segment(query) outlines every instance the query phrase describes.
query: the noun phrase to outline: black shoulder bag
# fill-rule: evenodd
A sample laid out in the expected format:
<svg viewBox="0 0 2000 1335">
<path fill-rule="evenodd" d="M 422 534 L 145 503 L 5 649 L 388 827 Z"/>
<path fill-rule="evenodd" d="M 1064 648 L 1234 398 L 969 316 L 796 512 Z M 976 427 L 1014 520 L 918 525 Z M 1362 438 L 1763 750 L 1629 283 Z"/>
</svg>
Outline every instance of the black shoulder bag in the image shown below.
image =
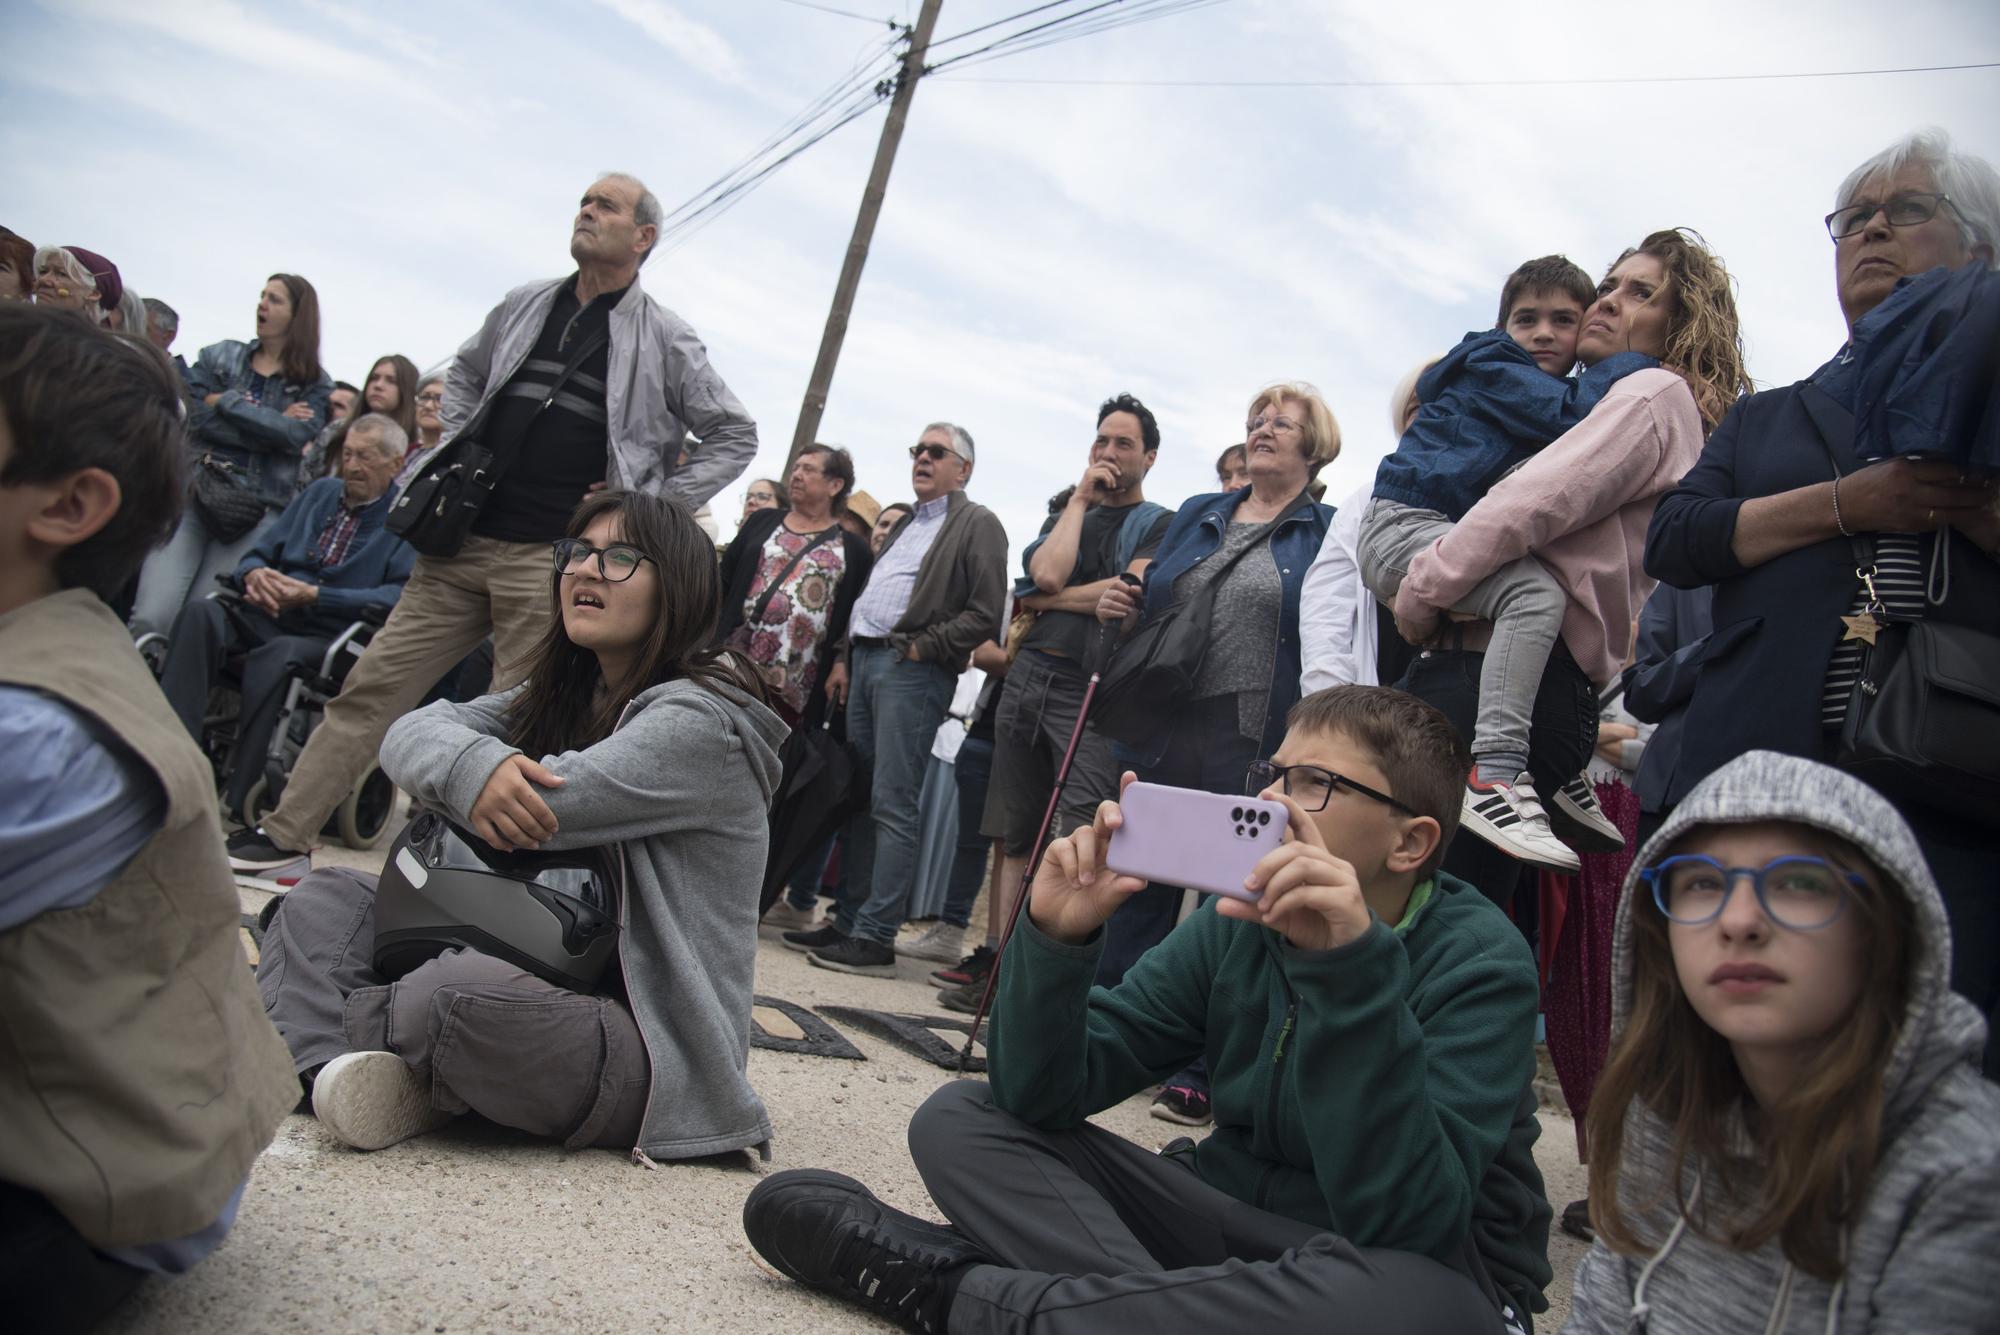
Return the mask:
<svg viewBox="0 0 2000 1335">
<path fill-rule="evenodd" d="M 1213 603 L 1218 590 L 1230 569 L 1248 554 L 1265 548 L 1273 533 L 1311 499 L 1303 490 L 1293 504 L 1261 528 L 1250 542 L 1221 565 L 1195 594 L 1165 609 L 1142 625 L 1115 648 L 1094 695 L 1089 722 L 1109 737 L 1129 745 L 1142 745 L 1158 734 L 1164 718 L 1190 699 L 1211 639 Z"/>
<path fill-rule="evenodd" d="M 1835 758 L 1836 765 L 1874 787 L 1899 808 L 1914 807 L 1942 813 L 1983 826 L 2000 810 L 2000 635 L 1926 618 L 1891 618 L 1874 592 L 1874 543 L 1862 535 L 1849 535 L 1856 575 L 1868 597 L 1861 614 L 1843 618 L 1849 638 L 1864 641 L 1862 670 L 1847 704 Z M 1940 530 L 1933 564 L 1943 563 L 1948 589 L 1950 532 Z"/>
<path fill-rule="evenodd" d="M 384 522 L 387 530 L 400 536 L 422 555 L 444 559 L 458 554 L 483 508 L 517 456 L 534 418 L 546 409 L 587 358 L 609 341 L 608 327 L 596 330 L 579 344 L 548 389 L 532 417 L 498 452 L 489 449 L 479 440 L 494 401 L 490 398 L 478 417 L 428 461 L 397 498 Z"/>
</svg>

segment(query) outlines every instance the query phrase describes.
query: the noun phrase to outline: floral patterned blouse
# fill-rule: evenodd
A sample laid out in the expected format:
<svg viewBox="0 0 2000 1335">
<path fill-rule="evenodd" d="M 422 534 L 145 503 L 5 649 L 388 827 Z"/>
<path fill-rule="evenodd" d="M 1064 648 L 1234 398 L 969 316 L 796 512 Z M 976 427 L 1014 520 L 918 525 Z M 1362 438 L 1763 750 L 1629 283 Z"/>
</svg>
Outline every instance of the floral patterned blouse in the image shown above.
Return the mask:
<svg viewBox="0 0 2000 1335">
<path fill-rule="evenodd" d="M 762 674 L 772 693 L 796 717 L 802 715 L 817 684 L 820 654 L 845 566 L 845 549 L 838 532 L 813 547 L 784 578 L 784 583 L 770 599 L 760 620 L 752 620 L 765 591 L 801 551 L 815 542 L 821 535 L 792 533 L 781 521 L 764 544 L 746 596 L 743 623 L 730 634 L 729 645 L 746 653 Z"/>
</svg>

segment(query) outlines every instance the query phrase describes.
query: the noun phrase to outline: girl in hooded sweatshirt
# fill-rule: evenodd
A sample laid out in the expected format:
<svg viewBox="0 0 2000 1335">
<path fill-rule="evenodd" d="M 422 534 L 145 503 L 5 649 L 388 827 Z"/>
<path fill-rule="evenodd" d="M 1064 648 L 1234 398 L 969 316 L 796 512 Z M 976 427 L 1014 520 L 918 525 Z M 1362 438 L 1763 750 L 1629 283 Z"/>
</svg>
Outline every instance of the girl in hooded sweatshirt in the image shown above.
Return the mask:
<svg viewBox="0 0 2000 1335">
<path fill-rule="evenodd" d="M 1589 1108 L 1591 1215 L 1598 1239 L 1575 1276 L 1569 1332 L 1827 1332 L 2000 1332 L 1990 1272 L 2000 1252 L 2000 1091 L 1977 1072 L 1987 1025 L 1968 1002 L 1947 990 L 1950 940 L 1941 899 L 1911 831 L 1885 798 L 1828 766 L 1770 752 L 1752 752 L 1719 769 L 1690 793 L 1636 860 L 1617 918 L 1613 965 L 1614 1048 Z"/>
<path fill-rule="evenodd" d="M 268 1013 L 286 1041 L 314 1112 L 334 1136 L 357 1149 L 378 1149 L 469 1112 L 567 1144 L 632 1149 L 651 1158 L 688 1158 L 766 1144 L 772 1125 L 745 1075 L 768 804 L 781 771 L 777 748 L 788 730 L 763 701 L 757 672 L 734 652 L 709 650 L 720 598 L 713 547 L 681 505 L 634 492 L 602 491 L 584 500 L 555 548 L 550 587 L 556 613 L 520 687 L 463 704 L 437 703 L 402 718 L 381 746 L 381 767 L 416 800 L 502 851 L 610 850 L 618 868 L 611 897 L 621 929 L 616 962 L 594 996 L 565 990 L 475 949 L 449 949 L 392 984 L 374 972 L 375 878 L 339 868 L 311 872 L 284 896 L 266 932 L 258 971 Z"/>
</svg>

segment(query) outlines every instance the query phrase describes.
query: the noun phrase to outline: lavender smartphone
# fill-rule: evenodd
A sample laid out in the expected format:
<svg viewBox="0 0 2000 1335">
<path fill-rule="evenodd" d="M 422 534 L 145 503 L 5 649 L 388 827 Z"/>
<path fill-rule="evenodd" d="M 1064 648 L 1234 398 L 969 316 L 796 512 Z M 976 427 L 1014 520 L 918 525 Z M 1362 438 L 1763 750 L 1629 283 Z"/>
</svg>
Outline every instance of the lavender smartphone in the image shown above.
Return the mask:
<svg viewBox="0 0 2000 1335">
<path fill-rule="evenodd" d="M 1113 872 L 1255 902 L 1259 896 L 1244 889 L 1243 882 L 1259 860 L 1282 843 L 1289 817 L 1285 806 L 1273 801 L 1136 782 L 1120 798 L 1123 823 L 1111 836 L 1104 863 Z"/>
</svg>

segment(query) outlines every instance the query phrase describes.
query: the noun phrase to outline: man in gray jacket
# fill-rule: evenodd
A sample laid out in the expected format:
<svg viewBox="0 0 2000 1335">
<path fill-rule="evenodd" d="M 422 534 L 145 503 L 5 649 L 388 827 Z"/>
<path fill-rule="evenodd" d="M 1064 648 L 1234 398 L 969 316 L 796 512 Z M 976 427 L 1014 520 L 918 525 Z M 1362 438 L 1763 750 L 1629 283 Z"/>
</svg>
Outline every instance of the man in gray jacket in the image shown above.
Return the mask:
<svg viewBox="0 0 2000 1335">
<path fill-rule="evenodd" d="M 914 879 L 919 831 L 918 802 L 932 740 L 948 709 L 957 679 L 975 646 L 1000 636 L 1006 589 L 1007 534 L 995 515 L 963 494 L 975 462 L 971 435 L 952 423 L 928 425 L 911 451 L 916 509 L 890 534 L 854 607 L 840 658 L 828 674 L 829 695 L 846 703 L 848 738 L 873 769 L 869 808 L 849 822 L 845 855 L 850 894 L 834 923 L 818 930 L 786 932 L 782 939 L 819 967 L 872 976 L 895 976 L 894 936 L 902 923 Z"/>
<path fill-rule="evenodd" d="M 446 558 L 419 557 L 397 608 L 329 706 L 299 759 L 279 806 L 257 827 L 231 836 L 231 863 L 236 870 L 276 878 L 307 869 L 316 833 L 374 757 L 389 726 L 419 701 L 434 682 L 490 634 L 495 641 L 494 691 L 513 687 L 551 615 L 549 548 L 584 495 L 607 485 L 675 496 L 694 510 L 744 471 L 757 451 L 756 425 L 708 362 L 705 347 L 686 322 L 643 292 L 637 275 L 658 238 L 660 202 L 636 178 L 615 174 L 599 180 L 583 195 L 570 240 L 577 273 L 510 291 L 458 353 L 447 379 L 442 450 L 473 422 L 489 449 L 515 445 L 514 456 L 458 555 Z M 568 360 L 592 344 L 566 385 L 550 393 Z M 684 467 L 679 462 L 691 431 L 702 443 Z"/>
</svg>

